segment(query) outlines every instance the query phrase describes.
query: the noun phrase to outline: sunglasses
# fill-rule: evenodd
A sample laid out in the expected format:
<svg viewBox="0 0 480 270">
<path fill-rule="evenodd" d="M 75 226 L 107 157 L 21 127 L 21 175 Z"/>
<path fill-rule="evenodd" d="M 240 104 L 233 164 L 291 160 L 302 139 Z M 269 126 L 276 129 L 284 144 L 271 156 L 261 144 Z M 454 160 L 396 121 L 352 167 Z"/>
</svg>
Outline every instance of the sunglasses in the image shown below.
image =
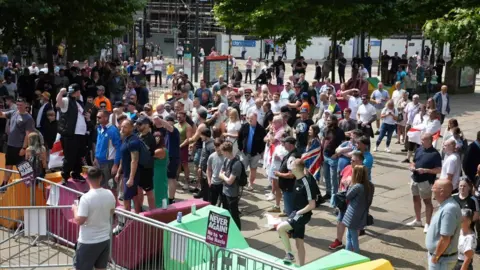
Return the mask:
<svg viewBox="0 0 480 270">
<path fill-rule="evenodd" d="M 182 95 L 179 93 L 174 93 L 175 97 L 176 96 Z"/>
</svg>

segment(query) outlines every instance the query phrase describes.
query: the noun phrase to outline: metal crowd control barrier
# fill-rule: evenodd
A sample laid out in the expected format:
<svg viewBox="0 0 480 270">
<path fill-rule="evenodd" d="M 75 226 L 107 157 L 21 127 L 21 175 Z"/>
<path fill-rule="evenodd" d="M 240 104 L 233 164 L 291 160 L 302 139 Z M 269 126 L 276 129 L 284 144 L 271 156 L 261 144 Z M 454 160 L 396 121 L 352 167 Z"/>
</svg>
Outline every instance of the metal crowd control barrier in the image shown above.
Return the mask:
<svg viewBox="0 0 480 270">
<path fill-rule="evenodd" d="M 27 205 L 12 205 L 18 201 L 9 201 L 10 205 L 4 204 L 0 194 L 0 268 L 70 267 L 73 265 L 74 246 L 78 238 L 79 227 L 74 221 L 71 206 L 83 193 L 76 190 L 48 180 L 43 178 L 37 178 L 37 182 L 27 186 L 20 180 L 8 184 L 5 195 L 14 192 L 22 192 L 26 197 Z M 186 269 L 207 270 L 243 270 L 253 269 L 276 270 L 288 270 L 287 266 L 270 262 L 253 254 L 240 250 L 228 250 L 216 248 L 205 242 L 204 238 L 196 234 L 177 228 L 142 215 L 116 208 L 112 222 L 112 227 L 109 269 L 149 269 L 182 270 Z M 37 205 L 37 197 L 42 197 L 41 206 Z"/>
<path fill-rule="evenodd" d="M 123 223 L 122 230 L 112 237 L 112 264 L 115 268 L 119 266 L 123 268 L 134 269 L 149 269 L 182 270 L 186 269 L 207 270 L 212 270 L 211 266 L 213 261 L 213 251 L 211 246 L 205 242 L 204 238 L 190 232 L 179 229 L 153 219 L 121 209 L 116 209 L 115 214 L 117 219 Z M 130 244 L 134 248 L 127 248 Z"/>
<path fill-rule="evenodd" d="M 1 206 L 0 209 L 2 220 L 5 213 L 12 215 L 16 212 L 23 216 L 23 221 L 16 223 L 16 227 L 10 228 L 0 227 L 0 268 L 4 269 L 21 268 L 52 267 L 68 267 L 73 265 L 73 259 L 74 251 L 61 243 L 56 235 L 52 233 L 52 226 L 61 221 L 54 220 L 59 216 L 59 212 L 66 210 L 70 210 L 71 206 L 11 206 L 5 207 Z"/>
<path fill-rule="evenodd" d="M 220 270 L 248 270 L 252 269 L 273 270 L 291 270 L 291 268 L 285 265 L 269 261 L 263 258 L 259 257 L 254 254 L 245 252 L 245 251 L 237 249 L 218 249 L 215 255 L 215 259 L 211 269 Z"/>
</svg>

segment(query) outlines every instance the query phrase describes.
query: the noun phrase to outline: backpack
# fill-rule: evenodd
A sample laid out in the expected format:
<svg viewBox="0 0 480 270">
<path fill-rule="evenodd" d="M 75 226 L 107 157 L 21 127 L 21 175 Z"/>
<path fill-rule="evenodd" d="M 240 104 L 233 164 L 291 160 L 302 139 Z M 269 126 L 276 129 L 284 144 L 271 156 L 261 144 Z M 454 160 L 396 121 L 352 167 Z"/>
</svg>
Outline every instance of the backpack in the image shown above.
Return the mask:
<svg viewBox="0 0 480 270">
<path fill-rule="evenodd" d="M 144 168 L 153 168 L 153 157 L 148 147 L 142 140 L 138 139 L 140 142 L 139 159 L 138 164 Z M 130 140 L 128 143 L 130 144 Z"/>
<path fill-rule="evenodd" d="M 230 168 L 229 169 L 231 174 L 232 168 L 234 163 L 239 162 L 240 162 L 241 166 L 241 174 L 239 178 L 235 181 L 239 186 L 243 187 L 247 185 L 248 184 L 247 175 L 244 164 L 240 160 L 238 157 L 237 155 L 230 164 Z"/>
</svg>

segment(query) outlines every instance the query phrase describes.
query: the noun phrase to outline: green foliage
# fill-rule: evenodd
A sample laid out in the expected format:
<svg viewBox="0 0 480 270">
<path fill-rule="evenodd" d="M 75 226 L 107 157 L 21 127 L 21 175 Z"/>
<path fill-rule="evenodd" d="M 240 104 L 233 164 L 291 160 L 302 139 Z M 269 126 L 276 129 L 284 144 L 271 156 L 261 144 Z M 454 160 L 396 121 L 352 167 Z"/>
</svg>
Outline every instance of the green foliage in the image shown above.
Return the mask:
<svg viewBox="0 0 480 270">
<path fill-rule="evenodd" d="M 369 4 L 364 1 L 352 1 L 348 4 L 342 1 L 294 0 L 218 0 L 215 5 L 214 10 L 216 18 L 220 24 L 235 31 L 257 36 L 261 38 L 276 36 L 279 43 L 284 43 L 294 38 L 299 41 L 300 48 L 304 48 L 310 44 L 309 39 L 313 36 L 325 35 L 331 37 L 335 36 L 340 42 L 344 42 L 364 32 L 376 37 L 381 38 L 397 32 L 405 28 L 405 18 L 397 9 L 397 0 L 385 0 L 375 4 Z"/>
<path fill-rule="evenodd" d="M 113 37 L 121 36 L 127 28 L 133 24 L 133 14 L 145 5 L 145 0 L 92 0 L 74 1 L 52 0 L 0 0 L 0 39 L 5 50 L 13 48 L 16 44 L 29 46 L 37 45 L 39 40 L 44 40 L 46 32 L 51 32 L 56 40 L 66 38 L 69 45 L 79 48 L 86 55 L 94 53 L 97 45 L 103 45 Z"/>
<path fill-rule="evenodd" d="M 476 68 L 480 68 L 480 7 L 466 9 L 462 8 L 457 8 L 453 9 L 443 17 L 427 21 L 423 28 L 426 36 L 441 43 L 449 43 L 451 51 L 454 53 L 454 63 L 459 66 L 466 65 Z"/>
</svg>

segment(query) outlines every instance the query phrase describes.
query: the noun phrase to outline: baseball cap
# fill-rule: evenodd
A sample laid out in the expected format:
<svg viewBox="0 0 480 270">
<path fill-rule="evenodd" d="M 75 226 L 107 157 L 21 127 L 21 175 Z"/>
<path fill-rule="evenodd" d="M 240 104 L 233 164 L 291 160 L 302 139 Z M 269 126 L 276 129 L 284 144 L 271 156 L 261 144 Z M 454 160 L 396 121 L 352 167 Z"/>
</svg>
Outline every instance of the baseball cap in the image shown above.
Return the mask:
<svg viewBox="0 0 480 270">
<path fill-rule="evenodd" d="M 124 106 L 123 102 L 119 101 L 116 101 L 114 104 L 114 108 L 124 107 L 122 106 Z"/>
<path fill-rule="evenodd" d="M 79 91 L 81 90 L 80 86 L 78 84 L 74 83 L 75 84 L 71 84 L 68 88 L 68 93 L 69 95 L 75 93 L 73 92 Z"/>
<path fill-rule="evenodd" d="M 174 122 L 175 121 L 173 117 L 171 115 L 167 115 L 165 118 L 165 121 Z"/>
<path fill-rule="evenodd" d="M 149 118 L 144 116 L 140 116 L 137 120 L 136 123 L 140 125 L 143 124 L 151 124 L 151 122 Z"/>
<path fill-rule="evenodd" d="M 308 113 L 308 109 L 306 108 L 301 108 L 300 111 L 300 113 Z"/>
<path fill-rule="evenodd" d="M 308 93 L 304 92 L 301 94 L 302 99 L 303 98 L 308 98 Z"/>
<path fill-rule="evenodd" d="M 290 136 L 287 137 L 283 139 L 282 138 L 282 142 L 291 143 L 289 144 L 295 145 L 296 143 L 296 139 L 294 137 Z"/>
<path fill-rule="evenodd" d="M 181 69 L 180 68 L 179 73 L 183 73 L 184 71 L 185 70 Z"/>
</svg>

